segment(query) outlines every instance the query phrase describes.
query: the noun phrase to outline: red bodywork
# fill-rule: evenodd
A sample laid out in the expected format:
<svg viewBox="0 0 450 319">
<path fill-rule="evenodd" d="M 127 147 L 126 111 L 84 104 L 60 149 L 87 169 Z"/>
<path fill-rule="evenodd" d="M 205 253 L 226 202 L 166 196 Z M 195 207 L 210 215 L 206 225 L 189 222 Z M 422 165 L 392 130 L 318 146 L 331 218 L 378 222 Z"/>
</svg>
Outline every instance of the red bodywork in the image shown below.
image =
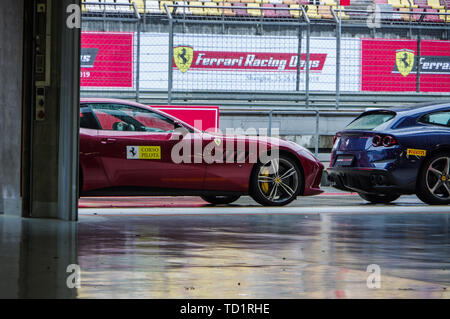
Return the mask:
<svg viewBox="0 0 450 319">
<path fill-rule="evenodd" d="M 129 195 L 156 194 L 179 195 L 192 195 L 206 193 L 228 194 L 226 193 L 248 194 L 252 172 L 255 164 L 248 161 L 244 163 L 195 163 L 194 158 L 200 154 L 192 153 L 193 163 L 175 164 L 171 158 L 172 147 L 179 142 L 173 138 L 172 133 L 154 133 L 88 129 L 80 128 L 80 151 L 81 187 L 83 195 L 105 195 L 112 194 Z M 169 115 L 145 105 L 121 100 L 105 99 L 82 99 L 81 104 L 97 104 L 106 103 L 126 105 L 147 109 L 171 119 L 197 133 L 185 136 L 192 143 L 201 143 L 202 149 L 216 140 L 220 140 L 226 153 L 228 141 L 245 141 L 246 151 L 255 143 L 264 143 L 268 150 L 274 145 L 282 152 L 289 154 L 297 161 L 304 173 L 304 186 L 301 195 L 306 196 L 316 195 L 323 192 L 319 187 L 324 165 L 306 149 L 294 143 L 272 138 L 262 142 L 257 137 L 241 136 L 229 136 L 200 132 L 189 125 Z M 128 145 L 151 146 L 161 146 L 161 158 L 157 160 L 127 160 L 127 149 Z"/>
</svg>

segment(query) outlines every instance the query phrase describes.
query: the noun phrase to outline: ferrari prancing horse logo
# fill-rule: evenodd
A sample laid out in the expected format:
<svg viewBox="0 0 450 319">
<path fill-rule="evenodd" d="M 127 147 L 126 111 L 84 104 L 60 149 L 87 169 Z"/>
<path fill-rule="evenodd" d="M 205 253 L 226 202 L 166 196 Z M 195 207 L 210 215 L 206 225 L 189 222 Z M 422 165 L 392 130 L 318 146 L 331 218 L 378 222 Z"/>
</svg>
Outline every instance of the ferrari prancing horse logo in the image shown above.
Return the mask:
<svg viewBox="0 0 450 319">
<path fill-rule="evenodd" d="M 179 46 L 174 48 L 174 61 L 178 69 L 183 73 L 187 72 L 190 68 L 192 64 L 193 60 L 194 51 L 192 47 L 186 46 Z"/>
<path fill-rule="evenodd" d="M 414 64 L 415 56 L 414 51 L 407 49 L 396 50 L 396 65 L 400 73 L 401 74 L 405 77 L 410 74 L 414 66 Z"/>
</svg>

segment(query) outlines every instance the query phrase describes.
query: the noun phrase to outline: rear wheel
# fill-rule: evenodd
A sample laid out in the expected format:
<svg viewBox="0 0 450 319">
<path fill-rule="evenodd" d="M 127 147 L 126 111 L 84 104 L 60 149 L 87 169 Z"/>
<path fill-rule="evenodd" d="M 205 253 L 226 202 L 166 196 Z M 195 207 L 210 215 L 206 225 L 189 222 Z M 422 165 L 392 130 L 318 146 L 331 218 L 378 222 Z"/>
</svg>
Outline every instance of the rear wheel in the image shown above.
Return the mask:
<svg viewBox="0 0 450 319">
<path fill-rule="evenodd" d="M 278 158 L 270 161 L 265 164 L 261 163 L 257 164 L 252 179 L 250 193 L 253 199 L 260 204 L 264 206 L 283 206 L 292 202 L 299 194 L 302 188 L 303 177 L 299 168 L 295 162 L 289 157 L 283 155 Z"/>
<path fill-rule="evenodd" d="M 200 197 L 205 201 L 215 205 L 225 204 L 229 204 L 236 201 L 241 197 L 239 196 L 227 196 L 205 195 Z"/>
<path fill-rule="evenodd" d="M 440 153 L 430 157 L 425 161 L 422 169 L 419 175 L 417 186 L 417 196 L 425 203 L 433 205 L 446 205 L 450 204 L 450 153 Z"/>
<path fill-rule="evenodd" d="M 360 197 L 367 201 L 368 201 L 375 204 L 384 204 L 392 202 L 399 198 L 402 195 L 396 194 L 370 194 L 358 193 Z"/>
</svg>

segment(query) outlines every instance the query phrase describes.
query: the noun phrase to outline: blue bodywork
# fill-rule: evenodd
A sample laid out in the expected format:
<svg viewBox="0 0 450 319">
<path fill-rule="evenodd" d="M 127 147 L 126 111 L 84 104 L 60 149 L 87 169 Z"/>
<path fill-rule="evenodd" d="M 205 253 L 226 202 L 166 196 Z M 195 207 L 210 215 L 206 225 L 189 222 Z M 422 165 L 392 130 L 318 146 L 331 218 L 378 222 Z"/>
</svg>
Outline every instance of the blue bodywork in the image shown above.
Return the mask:
<svg viewBox="0 0 450 319">
<path fill-rule="evenodd" d="M 343 190 L 369 194 L 414 194 L 416 190 L 416 181 L 424 160 L 435 152 L 445 150 L 450 152 L 450 128 L 448 127 L 421 123 L 419 120 L 426 114 L 442 111 L 450 111 L 450 102 L 446 103 L 438 103 L 409 107 L 380 110 L 380 109 L 363 113 L 359 118 L 370 113 L 387 112 L 395 115 L 392 119 L 372 130 L 345 130 L 337 133 L 338 138 L 333 148 L 332 155 L 332 161 L 328 170 L 329 179 L 334 187 Z M 393 137 L 398 144 L 388 147 L 382 146 L 374 147 L 371 142 L 376 135 L 383 136 L 388 135 Z M 408 149 L 426 151 L 426 155 L 408 155 Z M 348 163 L 344 165 L 336 160 L 348 156 Z"/>
</svg>

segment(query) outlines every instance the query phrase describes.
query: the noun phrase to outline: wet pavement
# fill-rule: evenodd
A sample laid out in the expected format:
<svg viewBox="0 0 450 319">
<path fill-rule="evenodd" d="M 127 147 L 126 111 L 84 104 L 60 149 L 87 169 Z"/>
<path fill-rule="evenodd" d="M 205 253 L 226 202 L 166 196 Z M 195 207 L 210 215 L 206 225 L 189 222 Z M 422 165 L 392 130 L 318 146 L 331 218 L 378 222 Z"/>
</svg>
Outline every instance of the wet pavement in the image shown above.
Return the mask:
<svg viewBox="0 0 450 319">
<path fill-rule="evenodd" d="M 130 208 L 101 208 L 97 206 L 80 209 L 80 223 L 71 224 L 54 221 L 18 220 L 0 215 L 0 259 L 0 276 L 7 277 L 7 284 L 0 287 L 0 297 L 7 290 L 19 296 L 64 296 L 68 298 L 404 298 L 450 298 L 450 207 L 432 207 L 421 204 L 414 196 L 405 196 L 392 205 L 369 205 L 353 194 L 329 195 L 302 199 L 287 208 L 261 208 L 247 198 L 243 198 L 233 207 L 212 208 L 196 199 L 164 199 L 165 204 L 136 209 Z M 76 290 L 65 289 L 66 269 L 71 262 L 81 266 L 81 288 Z M 367 272 L 368 265 L 379 265 L 381 273 L 380 288 L 369 288 L 366 281 L 372 272 Z M 167 200 L 171 200 L 175 203 L 167 206 Z"/>
</svg>

